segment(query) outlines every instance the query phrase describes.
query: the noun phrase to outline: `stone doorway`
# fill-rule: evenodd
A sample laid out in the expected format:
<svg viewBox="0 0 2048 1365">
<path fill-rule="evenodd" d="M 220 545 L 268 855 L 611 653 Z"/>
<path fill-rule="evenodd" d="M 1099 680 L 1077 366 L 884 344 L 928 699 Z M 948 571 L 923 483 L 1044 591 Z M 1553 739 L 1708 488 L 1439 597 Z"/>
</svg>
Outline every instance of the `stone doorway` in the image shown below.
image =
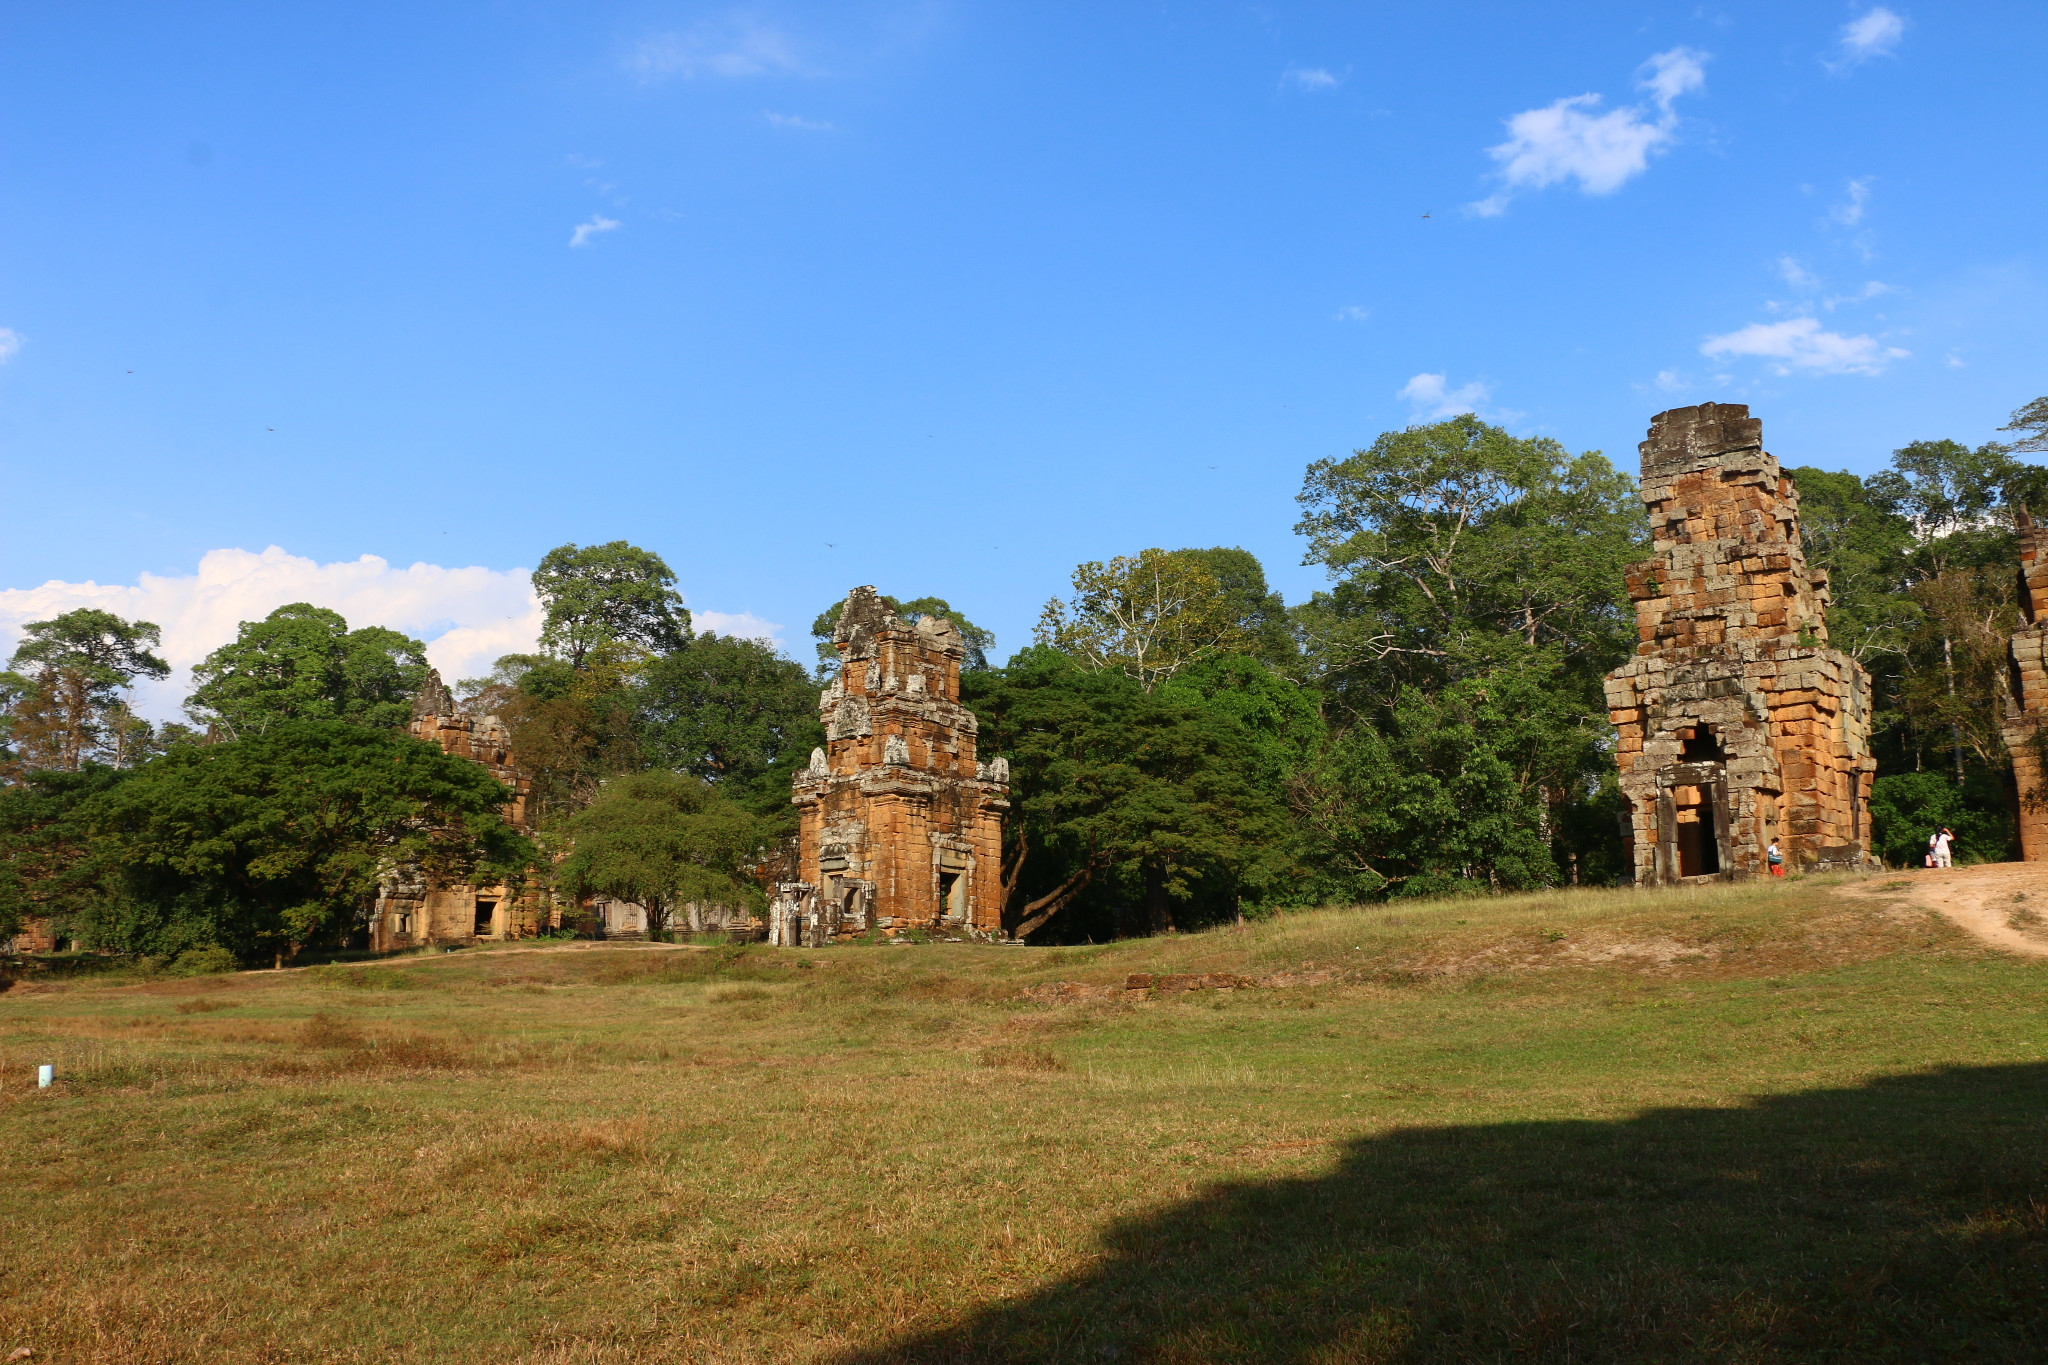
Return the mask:
<svg viewBox="0 0 2048 1365">
<path fill-rule="evenodd" d="M 939 874 L 939 897 L 944 918 L 957 920 L 965 918 L 966 880 L 962 873 L 948 870 L 941 870 Z"/>
<path fill-rule="evenodd" d="M 480 938 L 490 936 L 494 928 L 498 902 L 491 900 L 480 900 L 475 901 L 474 922 L 474 935 Z"/>
<path fill-rule="evenodd" d="M 1715 836 L 1709 795 L 1706 789 L 1694 786 L 1675 788 L 1672 794 L 1674 807 L 1679 876 L 1683 878 L 1718 874 L 1721 869 L 1719 841 Z"/>
</svg>

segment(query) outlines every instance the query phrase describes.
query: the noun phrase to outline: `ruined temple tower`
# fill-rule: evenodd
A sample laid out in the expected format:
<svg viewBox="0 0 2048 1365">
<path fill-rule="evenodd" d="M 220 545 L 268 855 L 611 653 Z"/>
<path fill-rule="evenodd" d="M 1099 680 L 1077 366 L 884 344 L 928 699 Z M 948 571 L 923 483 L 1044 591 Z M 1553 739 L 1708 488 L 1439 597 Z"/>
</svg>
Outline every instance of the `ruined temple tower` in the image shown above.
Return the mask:
<svg viewBox="0 0 2048 1365">
<path fill-rule="evenodd" d="M 2004 740 L 2011 755 L 2019 801 L 2019 822 L 2023 860 L 2048 861 L 2048 791 L 2043 791 L 2043 724 L 2048 721 L 2048 556 L 2043 555 L 2042 530 L 2022 508 L 2018 513 L 2019 569 L 2018 596 L 2021 624 L 2010 643 L 2010 692 L 2003 721 Z"/>
<path fill-rule="evenodd" d="M 369 946 L 377 950 L 395 950 L 427 944 L 459 943 L 526 937 L 538 931 L 541 910 L 538 892 L 497 885 L 474 885 L 432 878 L 415 865 L 387 867 L 370 915 Z M 533 834 L 526 811 L 532 782 L 516 765 L 507 728 L 496 716 L 478 717 L 462 713 L 437 672 L 432 671 L 414 702 L 408 732 L 414 738 L 438 745 L 444 753 L 473 760 L 513 792 L 502 813 L 507 822 L 522 834 Z"/>
<path fill-rule="evenodd" d="M 794 779 L 792 796 L 801 816 L 798 882 L 781 884 L 771 914 L 771 941 L 788 945 L 817 945 L 874 931 L 889 936 L 983 937 L 1001 934 L 1001 824 L 1009 787 L 1006 762 L 977 763 L 975 717 L 959 703 L 959 674 L 964 651 L 957 626 L 935 615 L 906 623 L 868 586 L 850 592 L 833 636 L 841 668 L 819 703 L 828 743 Z"/>
<path fill-rule="evenodd" d="M 1761 423 L 1743 405 L 1709 404 L 1659 413 L 1641 446 L 1641 489 L 1657 555 L 1627 573 L 1640 637 L 1637 656 L 1607 677 L 1606 695 L 1618 737 L 1620 787 L 1631 809 L 1632 855 L 1637 883 L 1653 886 L 1706 875 L 1738 879 L 1765 874 L 1765 848 L 1775 837 L 1790 869 L 1858 866 L 1869 858 L 1867 803 L 1876 761 L 1868 754 L 1870 683 L 1860 664 L 1826 644 L 1826 571 L 1808 568 L 1800 545 L 1797 490 L 1761 443 Z"/>
</svg>

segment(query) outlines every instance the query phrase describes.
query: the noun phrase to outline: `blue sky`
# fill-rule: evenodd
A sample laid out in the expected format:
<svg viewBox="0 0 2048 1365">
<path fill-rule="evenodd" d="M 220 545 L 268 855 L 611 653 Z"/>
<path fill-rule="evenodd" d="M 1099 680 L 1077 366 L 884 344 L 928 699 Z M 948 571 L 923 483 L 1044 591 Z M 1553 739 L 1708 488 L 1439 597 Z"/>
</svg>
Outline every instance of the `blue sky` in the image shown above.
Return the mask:
<svg viewBox="0 0 2048 1365">
<path fill-rule="evenodd" d="M 1869 472 L 1910 439 L 1988 440 L 2015 406 L 2048 391 L 2048 97 L 2038 76 L 2048 5 L 842 4 L 16 5 L 0 11 L 0 77 L 9 93 L 0 148 L 0 464 L 10 513 L 0 547 L 0 628 L 86 599 L 162 618 L 182 662 L 269 607 L 304 595 L 441 640 L 437 658 L 455 672 L 530 629 L 516 573 L 558 542 L 625 538 L 662 552 L 705 620 L 744 630 L 775 626 L 801 659 L 811 616 L 854 584 L 948 597 L 1014 649 L 1076 562 L 1161 545 L 1243 544 L 1293 601 L 1322 583 L 1290 530 L 1305 466 L 1458 407 L 1633 465 L 1650 414 L 1705 399 L 1750 403 L 1780 460 Z"/>
</svg>

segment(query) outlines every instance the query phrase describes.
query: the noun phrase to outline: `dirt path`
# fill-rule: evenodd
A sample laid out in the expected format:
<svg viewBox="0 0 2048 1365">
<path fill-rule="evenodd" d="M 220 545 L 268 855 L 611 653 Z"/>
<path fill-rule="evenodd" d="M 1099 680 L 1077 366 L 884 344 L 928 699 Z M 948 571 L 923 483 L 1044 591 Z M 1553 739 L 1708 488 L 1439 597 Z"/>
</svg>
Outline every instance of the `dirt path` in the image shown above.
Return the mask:
<svg viewBox="0 0 2048 1365">
<path fill-rule="evenodd" d="M 1916 904 L 1936 911 L 1980 939 L 1996 947 L 2024 956 L 2048 958 L 2048 863 L 1998 863 L 1951 869 L 1915 869 L 1888 877 L 1876 878 L 1866 885 L 1867 894 L 1896 894 L 1902 890 Z M 1897 887 L 1900 881 L 1910 882 L 1910 889 Z"/>
</svg>

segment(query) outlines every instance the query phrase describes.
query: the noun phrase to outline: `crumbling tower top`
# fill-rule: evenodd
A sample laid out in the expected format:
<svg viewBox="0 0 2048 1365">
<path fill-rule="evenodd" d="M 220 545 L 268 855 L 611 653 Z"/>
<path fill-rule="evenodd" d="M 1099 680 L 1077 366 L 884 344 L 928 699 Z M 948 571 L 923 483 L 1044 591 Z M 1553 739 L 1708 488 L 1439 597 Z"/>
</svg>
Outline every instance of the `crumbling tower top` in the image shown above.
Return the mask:
<svg viewBox="0 0 2048 1365">
<path fill-rule="evenodd" d="M 1709 403 L 1657 413 L 1641 446 L 1641 496 L 1649 516 L 1656 558 L 1634 566 L 1628 574 L 1629 592 L 1636 603 L 1641 653 L 1744 641 L 1826 643 L 1827 575 L 1807 564 L 1799 537 L 1797 489 L 1762 445 L 1761 420 L 1750 417 L 1747 405 Z"/>
</svg>

